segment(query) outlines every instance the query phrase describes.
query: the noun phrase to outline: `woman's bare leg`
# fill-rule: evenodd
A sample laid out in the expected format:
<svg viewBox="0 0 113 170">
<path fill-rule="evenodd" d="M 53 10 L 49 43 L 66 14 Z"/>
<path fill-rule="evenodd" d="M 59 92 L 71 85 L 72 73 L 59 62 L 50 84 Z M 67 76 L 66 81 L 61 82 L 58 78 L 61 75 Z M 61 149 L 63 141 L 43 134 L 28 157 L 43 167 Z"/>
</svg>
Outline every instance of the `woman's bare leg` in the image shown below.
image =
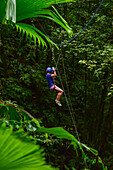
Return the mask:
<svg viewBox="0 0 113 170">
<path fill-rule="evenodd" d="M 61 97 L 63 93 L 63 90 L 57 86 L 55 86 L 55 90 L 59 92 L 58 93 L 56 99 L 56 100 L 60 101 Z"/>
</svg>

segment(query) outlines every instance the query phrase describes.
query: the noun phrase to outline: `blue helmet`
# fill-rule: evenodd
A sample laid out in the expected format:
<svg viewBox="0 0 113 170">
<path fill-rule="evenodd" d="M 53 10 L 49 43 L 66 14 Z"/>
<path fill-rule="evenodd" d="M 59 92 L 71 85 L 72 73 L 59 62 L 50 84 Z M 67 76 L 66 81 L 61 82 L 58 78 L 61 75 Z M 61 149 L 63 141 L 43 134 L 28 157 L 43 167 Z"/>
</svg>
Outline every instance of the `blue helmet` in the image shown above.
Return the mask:
<svg viewBox="0 0 113 170">
<path fill-rule="evenodd" d="M 46 71 L 51 72 L 52 70 L 51 66 L 50 68 L 49 66 L 46 70 Z"/>
</svg>

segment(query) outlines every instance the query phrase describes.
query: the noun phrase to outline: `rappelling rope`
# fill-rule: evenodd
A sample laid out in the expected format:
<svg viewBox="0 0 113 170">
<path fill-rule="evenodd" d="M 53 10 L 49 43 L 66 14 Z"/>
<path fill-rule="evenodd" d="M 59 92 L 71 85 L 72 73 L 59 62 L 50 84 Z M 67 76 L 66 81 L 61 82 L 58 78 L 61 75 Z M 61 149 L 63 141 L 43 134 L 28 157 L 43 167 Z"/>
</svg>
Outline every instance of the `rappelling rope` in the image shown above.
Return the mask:
<svg viewBox="0 0 113 170">
<path fill-rule="evenodd" d="M 62 82 L 62 80 L 60 75 L 60 73 L 58 69 L 58 67 L 55 58 L 54 58 L 54 50 L 52 46 L 52 58 L 56 66 L 56 69 L 60 80 L 60 83 L 61 83 L 62 88 L 64 92 L 65 99 L 68 107 L 68 109 L 72 120 L 73 125 L 76 133 L 76 135 L 80 145 L 81 142 L 80 142 L 80 138 L 78 133 L 77 126 L 76 126 L 76 122 L 75 122 L 72 112 L 67 96 L 65 92 L 64 86 Z M 88 169 L 88 166 L 86 161 L 86 156 L 85 153 L 84 153 L 85 157 L 84 157 L 84 163 L 85 163 L 86 168 Z M 84 151 L 83 151 L 84 152 Z"/>
<path fill-rule="evenodd" d="M 61 83 L 62 88 L 64 92 L 65 97 L 69 111 L 72 119 L 73 123 L 77 136 L 78 140 L 80 141 L 80 140 L 76 126 L 75 120 L 74 120 L 71 109 L 69 103 L 67 96 L 65 92 L 64 86 L 62 82 L 62 81 L 58 68 L 56 61 L 54 57 L 54 51 L 52 46 L 52 58 L 55 64 L 58 75 Z"/>
<path fill-rule="evenodd" d="M 70 95 L 68 84 L 66 72 L 64 62 L 63 56 L 61 55 L 62 62 L 64 73 L 65 78 L 66 82 L 66 84 L 68 95 L 69 100 L 72 112 L 73 112 L 73 109 Z"/>
</svg>

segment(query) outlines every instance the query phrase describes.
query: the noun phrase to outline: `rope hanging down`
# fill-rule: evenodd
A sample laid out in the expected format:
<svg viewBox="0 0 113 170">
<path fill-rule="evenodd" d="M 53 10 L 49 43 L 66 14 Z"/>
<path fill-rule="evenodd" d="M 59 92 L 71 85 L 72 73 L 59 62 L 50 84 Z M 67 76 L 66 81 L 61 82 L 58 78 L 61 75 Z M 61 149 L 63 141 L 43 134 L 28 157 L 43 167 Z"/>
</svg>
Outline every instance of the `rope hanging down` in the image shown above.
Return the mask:
<svg viewBox="0 0 113 170">
<path fill-rule="evenodd" d="M 73 110 L 71 102 L 70 97 L 69 91 L 68 92 L 69 98 L 69 102 L 67 96 L 68 95 L 66 95 L 64 87 L 62 81 L 59 71 L 57 65 L 58 67 L 58 62 L 61 56 L 62 56 L 61 51 L 61 46 L 65 45 L 65 44 L 69 43 L 75 39 L 75 38 L 81 34 L 90 23 L 93 19 L 99 10 L 102 5 L 104 1 L 105 0 L 102 0 L 99 6 L 93 16 L 86 25 L 78 34 L 68 41 L 64 43 L 60 44 L 55 44 L 59 46 L 60 46 L 60 54 L 58 58 L 58 61 L 56 62 L 54 57 L 54 53 L 53 46 L 52 47 L 52 59 L 53 59 L 56 66 L 57 71 L 58 73 L 62 88 L 64 92 L 65 97 L 67 104 L 70 114 L 74 127 L 76 133 L 79 143 L 81 143 L 80 140 L 76 124 L 75 120 L 74 120 L 72 112 Z M 87 163 L 86 161 L 86 157 L 85 155 L 84 162 L 87 169 L 88 169 Z M 65 75 L 65 69 L 63 59 L 62 60 L 64 72 Z M 68 88 L 68 83 L 67 85 L 67 90 L 70 90 Z M 66 74 L 65 77 L 66 79 Z M 70 101 L 70 105 L 69 103 Z M 67 79 L 66 80 L 67 82 Z"/>
<path fill-rule="evenodd" d="M 78 140 L 80 141 L 80 140 L 77 130 L 75 123 L 75 121 L 73 117 L 72 113 L 68 100 L 67 95 L 66 95 L 64 87 L 62 81 L 59 71 L 57 65 L 57 63 L 54 57 L 54 51 L 52 46 L 52 58 L 55 64 L 57 72 L 58 72 L 58 74 L 61 84 L 62 88 L 64 92 L 64 94 L 67 104 L 69 110 L 73 123 L 77 136 Z M 61 56 L 61 55 L 60 54 L 60 56 Z"/>
<path fill-rule="evenodd" d="M 82 30 L 76 35 L 71 39 L 68 41 L 64 43 L 58 44 L 55 45 L 60 46 L 66 45 L 66 44 L 71 42 L 72 41 L 82 33 L 91 22 L 100 9 L 102 5 L 104 2 L 104 0 L 102 0 L 100 4 L 95 12 L 93 16 Z"/>
<path fill-rule="evenodd" d="M 63 85 L 59 70 L 58 69 L 58 61 L 57 63 L 54 57 L 54 50 L 52 45 L 52 59 L 54 62 L 56 66 L 57 71 L 61 84 L 62 88 L 64 92 L 64 94 L 68 108 L 72 121 L 76 134 L 77 138 L 79 142 L 80 143 L 81 143 L 77 128 L 76 123 L 73 116 L 72 110 L 73 110 L 71 102 L 71 100 L 69 99 L 70 100 L 69 102 L 67 96 L 65 92 L 64 85 Z M 86 156 L 84 152 L 85 158 L 84 156 L 84 161 L 86 168 L 87 170 L 88 168 L 88 166 L 86 160 Z M 66 74 L 65 71 L 64 63 L 63 62 L 64 75 L 65 73 Z M 62 56 L 62 53 L 60 53 L 59 58 Z M 69 90 L 67 85 L 68 92 L 69 93 Z M 65 74 L 66 81 L 67 81 L 67 79 Z M 70 98 L 70 94 L 67 94 L 69 95 L 69 98 Z M 70 104 L 68 103 L 70 102 Z M 61 49 L 60 50 L 61 52 Z"/>
</svg>

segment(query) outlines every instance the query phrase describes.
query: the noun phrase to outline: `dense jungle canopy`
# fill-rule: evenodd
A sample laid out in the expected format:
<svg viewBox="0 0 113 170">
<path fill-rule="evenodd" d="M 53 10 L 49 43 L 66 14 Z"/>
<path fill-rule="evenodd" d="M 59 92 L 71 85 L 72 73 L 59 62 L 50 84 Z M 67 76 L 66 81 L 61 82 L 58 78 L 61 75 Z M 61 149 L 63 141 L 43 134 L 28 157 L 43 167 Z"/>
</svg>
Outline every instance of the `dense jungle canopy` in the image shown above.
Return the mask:
<svg viewBox="0 0 113 170">
<path fill-rule="evenodd" d="M 60 1 L 44 0 L 40 1 L 36 0 L 41 4 L 35 4 L 36 8 L 34 10 L 30 0 L 17 0 L 17 4 L 18 8 L 16 16 L 16 22 L 14 23 L 10 20 L 4 20 L 6 0 L 0 0 L 0 128 L 0 165 L 0 169 L 12 169 L 38 169 L 42 170 L 46 169 L 75 170 L 81 170 L 85 169 L 96 170 L 113 170 L 113 6 L 111 1 L 105 0 L 100 9 L 92 21 L 82 33 L 71 42 L 59 47 L 55 45 L 66 42 L 80 32 L 92 17 L 102 0 L 84 0 L 68 1 L 64 0 Z M 56 105 L 55 100 L 57 92 L 49 90 L 48 84 L 46 78 L 46 67 L 56 67 L 53 56 L 58 63 L 56 71 L 58 73 L 55 80 L 57 85 L 62 89 L 62 83 L 66 94 L 63 94 L 61 98 L 62 108 Z M 66 100 L 67 95 L 72 114 L 71 116 Z M 72 118 L 75 120 L 76 128 L 74 126 Z M 54 53 L 52 53 L 52 45 L 53 43 Z M 40 5 L 39 11 L 35 11 Z M 26 5 L 29 1 L 29 7 Z"/>
</svg>

